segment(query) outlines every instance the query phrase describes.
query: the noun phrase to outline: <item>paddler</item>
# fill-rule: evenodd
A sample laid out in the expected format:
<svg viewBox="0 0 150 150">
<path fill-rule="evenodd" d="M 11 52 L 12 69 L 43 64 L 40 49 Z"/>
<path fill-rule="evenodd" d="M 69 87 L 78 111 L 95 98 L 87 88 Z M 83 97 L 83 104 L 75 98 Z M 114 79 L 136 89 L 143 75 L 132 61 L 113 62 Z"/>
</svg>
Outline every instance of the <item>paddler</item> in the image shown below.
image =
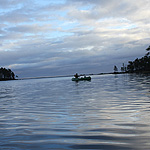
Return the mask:
<svg viewBox="0 0 150 150">
<path fill-rule="evenodd" d="M 79 76 L 77 73 L 73 76 L 76 78 L 80 77 Z"/>
</svg>

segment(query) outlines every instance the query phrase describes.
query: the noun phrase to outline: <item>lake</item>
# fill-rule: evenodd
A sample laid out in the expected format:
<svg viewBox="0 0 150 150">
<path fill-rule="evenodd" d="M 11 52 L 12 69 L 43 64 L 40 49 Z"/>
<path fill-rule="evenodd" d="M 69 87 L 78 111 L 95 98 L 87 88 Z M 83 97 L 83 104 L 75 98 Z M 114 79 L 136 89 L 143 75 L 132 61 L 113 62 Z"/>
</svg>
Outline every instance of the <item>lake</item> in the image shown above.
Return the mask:
<svg viewBox="0 0 150 150">
<path fill-rule="evenodd" d="M 65 150 L 70 149 L 90 149 L 113 150 L 150 150 L 150 75 L 121 74 L 119 75 L 105 75 L 93 76 L 91 81 L 85 81 L 75 82 L 71 81 L 71 77 L 54 78 L 34 79 L 26 80 L 4 81 L 0 81 L 0 150 L 38 150 L 61 149 Z"/>
</svg>

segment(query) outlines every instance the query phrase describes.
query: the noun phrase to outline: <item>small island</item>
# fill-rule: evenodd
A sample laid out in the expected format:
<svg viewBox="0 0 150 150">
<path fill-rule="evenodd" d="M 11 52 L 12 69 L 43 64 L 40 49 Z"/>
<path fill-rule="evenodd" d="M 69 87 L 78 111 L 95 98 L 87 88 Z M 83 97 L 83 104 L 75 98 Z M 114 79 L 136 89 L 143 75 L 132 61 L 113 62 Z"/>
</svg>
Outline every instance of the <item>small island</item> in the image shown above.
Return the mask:
<svg viewBox="0 0 150 150">
<path fill-rule="evenodd" d="M 0 70 L 0 81 L 13 80 L 15 80 L 15 75 L 13 71 L 10 70 L 12 69 L 8 69 L 1 67 Z"/>
</svg>

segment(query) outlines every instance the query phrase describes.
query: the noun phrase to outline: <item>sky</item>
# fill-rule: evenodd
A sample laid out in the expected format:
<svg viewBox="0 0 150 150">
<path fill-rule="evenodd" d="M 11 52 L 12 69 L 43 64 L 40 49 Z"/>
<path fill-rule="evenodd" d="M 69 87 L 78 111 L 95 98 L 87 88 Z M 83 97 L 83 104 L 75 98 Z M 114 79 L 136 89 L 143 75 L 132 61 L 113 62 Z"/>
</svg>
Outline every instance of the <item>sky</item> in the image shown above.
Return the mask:
<svg viewBox="0 0 150 150">
<path fill-rule="evenodd" d="M 119 70 L 123 63 L 127 65 L 129 61 L 142 57 L 146 54 L 146 49 L 150 44 L 150 1 L 148 0 L 72 0 L 0 0 L 0 67 L 10 68 L 13 72 L 21 78 L 24 77 L 52 76 L 57 75 L 68 75 L 77 73 L 93 73 L 112 72 L 115 64 Z"/>
</svg>

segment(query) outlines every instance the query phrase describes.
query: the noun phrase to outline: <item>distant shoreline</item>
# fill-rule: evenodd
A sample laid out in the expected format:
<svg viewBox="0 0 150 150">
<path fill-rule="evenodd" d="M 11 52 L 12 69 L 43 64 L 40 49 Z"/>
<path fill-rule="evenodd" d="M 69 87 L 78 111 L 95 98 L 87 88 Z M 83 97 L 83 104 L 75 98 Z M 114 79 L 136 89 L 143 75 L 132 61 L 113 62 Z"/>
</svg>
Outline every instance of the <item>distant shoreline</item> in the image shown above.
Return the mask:
<svg viewBox="0 0 150 150">
<path fill-rule="evenodd" d="M 83 75 L 89 76 L 96 75 L 100 75 L 115 74 L 149 74 L 150 72 L 150 71 L 146 71 L 144 72 L 135 72 L 131 73 L 127 72 L 117 72 L 103 73 L 99 73 L 93 74 L 95 73 L 85 74 L 80 74 L 80 76 L 85 76 Z M 48 76 L 34 77 L 28 77 L 17 79 L 14 80 L 21 80 L 36 79 L 50 78 L 54 78 L 67 77 L 72 77 L 75 75 L 60 75 L 56 76 Z"/>
<path fill-rule="evenodd" d="M 25 80 L 32 79 L 36 79 L 49 78 L 53 78 L 66 77 L 70 77 L 74 75 L 59 75 L 57 76 L 48 76 L 34 77 L 28 77 L 17 79 L 20 80 Z"/>
<path fill-rule="evenodd" d="M 14 79 L 0 79 L 0 81 L 6 81 L 21 80 L 36 79 L 38 79 L 51 78 L 55 78 L 68 77 L 72 77 L 75 75 L 59 75 L 57 76 L 48 76 L 34 77 L 29 77 Z M 102 75 L 117 74 L 150 74 L 150 71 L 145 71 L 141 72 L 131 72 L 133 73 L 129 72 L 117 72 L 103 73 L 95 73 L 83 74 L 79 74 L 80 76 L 84 76 L 84 75 L 88 76 L 97 75 Z"/>
</svg>

